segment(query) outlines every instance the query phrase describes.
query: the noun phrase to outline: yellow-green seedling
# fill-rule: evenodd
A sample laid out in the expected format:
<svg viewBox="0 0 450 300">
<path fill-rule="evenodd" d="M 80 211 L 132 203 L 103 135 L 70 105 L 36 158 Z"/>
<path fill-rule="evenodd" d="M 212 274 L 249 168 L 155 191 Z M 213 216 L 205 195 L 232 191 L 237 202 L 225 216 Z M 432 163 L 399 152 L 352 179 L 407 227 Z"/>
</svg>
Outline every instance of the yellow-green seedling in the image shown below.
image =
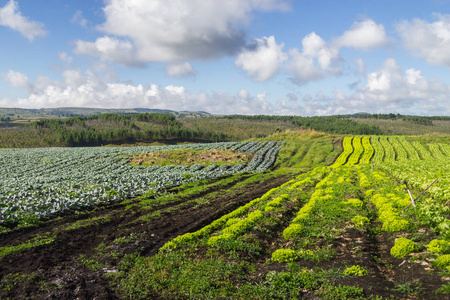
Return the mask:
<svg viewBox="0 0 450 300">
<path fill-rule="evenodd" d="M 439 254 L 449 254 L 450 252 L 450 242 L 443 240 L 433 239 L 426 247 L 426 248 L 429 252 Z"/>
<path fill-rule="evenodd" d="M 448 268 L 450 265 L 450 254 L 447 254 L 439 256 L 433 264 L 435 267 L 440 268 Z"/>
<path fill-rule="evenodd" d="M 290 195 L 288 194 L 284 194 L 278 197 L 277 197 L 268 203 L 267 204 L 265 208 L 265 212 L 269 212 L 273 211 L 277 208 L 281 206 L 282 206 L 283 202 L 284 202 L 290 198 Z"/>
<path fill-rule="evenodd" d="M 351 219 L 351 222 L 357 227 L 362 228 L 366 228 L 369 224 L 370 226 L 370 220 L 366 217 L 358 215 Z"/>
<path fill-rule="evenodd" d="M 363 207 L 363 203 L 360 199 L 352 198 L 351 199 L 347 199 L 349 200 L 342 202 L 345 204 L 350 205 L 356 208 L 361 208 Z"/>
<path fill-rule="evenodd" d="M 394 257 L 398 258 L 402 258 L 418 250 L 417 245 L 412 241 L 404 237 L 402 237 L 397 239 L 394 245 L 391 249 L 390 254 Z"/>
<path fill-rule="evenodd" d="M 301 237 L 303 232 L 303 226 L 299 224 L 292 224 L 286 228 L 283 232 L 283 237 L 287 240 L 299 237 Z"/>
<path fill-rule="evenodd" d="M 368 275 L 368 271 L 366 269 L 362 268 L 358 265 L 353 265 L 353 266 L 346 268 L 343 273 L 344 275 L 353 276 L 361 276 Z"/>
<path fill-rule="evenodd" d="M 291 249 L 277 249 L 272 255 L 272 260 L 278 262 L 291 262 L 296 260 L 299 258 L 297 252 Z"/>
</svg>

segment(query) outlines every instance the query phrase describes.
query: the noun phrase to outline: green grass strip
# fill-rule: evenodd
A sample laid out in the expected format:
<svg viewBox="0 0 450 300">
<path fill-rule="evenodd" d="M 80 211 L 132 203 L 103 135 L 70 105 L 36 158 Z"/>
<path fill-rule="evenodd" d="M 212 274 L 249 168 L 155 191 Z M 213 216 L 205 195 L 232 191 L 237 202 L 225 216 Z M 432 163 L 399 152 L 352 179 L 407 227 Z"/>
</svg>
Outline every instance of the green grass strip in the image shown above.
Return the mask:
<svg viewBox="0 0 450 300">
<path fill-rule="evenodd" d="M 18 251 L 25 250 L 39 246 L 52 243 L 55 239 L 52 235 L 51 237 L 43 238 L 39 239 L 39 237 L 31 239 L 28 241 L 19 245 L 15 246 L 10 246 L 0 247 L 0 259 L 10 254 Z"/>
</svg>

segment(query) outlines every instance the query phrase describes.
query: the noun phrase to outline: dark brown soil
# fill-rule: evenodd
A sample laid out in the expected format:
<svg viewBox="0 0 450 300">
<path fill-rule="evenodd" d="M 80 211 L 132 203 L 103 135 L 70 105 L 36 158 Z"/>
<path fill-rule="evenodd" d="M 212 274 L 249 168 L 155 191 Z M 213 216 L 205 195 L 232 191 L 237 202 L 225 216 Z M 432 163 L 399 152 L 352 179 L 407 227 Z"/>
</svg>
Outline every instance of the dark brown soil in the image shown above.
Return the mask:
<svg viewBox="0 0 450 300">
<path fill-rule="evenodd" d="M 113 287 L 115 283 L 106 274 L 115 274 L 118 270 L 117 264 L 127 255 L 135 253 L 146 256 L 151 256 L 164 244 L 178 235 L 197 230 L 238 207 L 262 195 L 270 189 L 278 186 L 290 179 L 286 175 L 275 179 L 252 183 L 244 187 L 228 186 L 228 191 L 204 202 L 197 202 L 186 199 L 158 208 L 161 214 L 150 221 L 141 221 L 140 217 L 156 211 L 144 210 L 137 206 L 126 209 L 126 204 L 116 204 L 102 207 L 89 213 L 73 214 L 43 223 L 39 226 L 17 229 L 0 235 L 0 247 L 19 245 L 38 236 L 55 236 L 55 241 L 49 244 L 13 253 L 0 260 L 0 299 L 121 299 Z M 76 221 L 93 219 L 83 226 L 68 230 L 69 226 L 82 223 Z M 101 262 L 100 266 L 89 267 L 89 262 Z M 211 189 L 208 193 L 219 192 Z"/>
<path fill-rule="evenodd" d="M 417 260 L 411 260 L 412 255 L 401 259 L 391 257 L 390 250 L 394 244 L 392 236 L 386 233 L 375 235 L 367 231 L 363 231 L 348 227 L 342 234 L 331 241 L 318 239 L 316 246 L 330 245 L 336 250 L 336 254 L 329 260 L 324 259 L 317 261 L 300 260 L 297 264 L 299 268 L 306 268 L 314 270 L 336 270 L 336 274 L 326 278 L 336 285 L 362 287 L 366 296 L 375 295 L 388 299 L 450 299 L 450 296 L 434 293 L 444 284 L 449 282 L 449 278 L 443 278 L 436 269 L 432 267 L 430 259 L 417 256 Z M 256 277 L 252 279 L 255 283 L 262 283 L 267 272 L 271 271 L 284 272 L 288 271 L 285 263 L 275 263 L 267 264 L 270 254 L 282 245 L 287 249 L 292 242 L 286 242 L 281 236 L 260 233 L 258 237 L 261 243 L 267 246 L 268 253 L 251 261 L 257 266 Z M 342 273 L 345 268 L 354 265 L 358 265 L 370 273 L 365 276 L 342 276 L 337 274 Z M 312 292 L 305 292 L 303 299 L 319 299 Z M 275 228 L 274 232 L 281 232 Z"/>
</svg>

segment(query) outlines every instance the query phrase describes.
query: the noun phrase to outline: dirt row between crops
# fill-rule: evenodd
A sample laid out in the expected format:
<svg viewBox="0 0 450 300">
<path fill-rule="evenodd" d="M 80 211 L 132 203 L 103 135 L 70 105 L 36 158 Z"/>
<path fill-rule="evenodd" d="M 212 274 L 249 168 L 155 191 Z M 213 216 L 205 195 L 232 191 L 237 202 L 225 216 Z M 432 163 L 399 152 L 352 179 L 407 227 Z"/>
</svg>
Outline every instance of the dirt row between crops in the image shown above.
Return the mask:
<svg viewBox="0 0 450 300">
<path fill-rule="evenodd" d="M 278 186 L 290 179 L 284 176 L 273 179 L 249 184 L 244 188 L 234 189 L 230 187 L 231 192 L 225 193 L 208 202 L 197 204 L 191 201 L 180 203 L 173 203 L 165 207 L 161 216 L 148 222 L 138 220 L 141 215 L 152 213 L 148 210 L 139 210 L 137 206 L 125 211 L 125 205 L 117 204 L 103 207 L 103 209 L 86 214 L 78 215 L 74 214 L 44 223 L 39 226 L 19 229 L 0 235 L 0 247 L 18 245 L 39 235 L 52 235 L 56 238 L 52 243 L 13 253 L 0 260 L 0 280 L 8 279 L 9 286 L 0 288 L 0 298 L 27 299 L 117 299 L 121 298 L 112 287 L 105 274 L 118 271 L 115 267 L 126 254 L 137 253 L 141 255 L 150 256 L 156 253 L 158 249 L 168 241 L 179 235 L 197 230 L 225 214 L 262 195 L 270 189 Z M 99 271 L 93 271 L 82 265 L 82 258 L 100 259 L 96 253 L 102 256 L 100 260 L 107 265 Z M 98 217 L 98 221 L 86 226 L 69 230 L 65 229 L 76 221 Z M 130 243 L 114 243 L 115 239 L 133 236 Z M 116 255 L 112 256 L 113 251 Z"/>
</svg>

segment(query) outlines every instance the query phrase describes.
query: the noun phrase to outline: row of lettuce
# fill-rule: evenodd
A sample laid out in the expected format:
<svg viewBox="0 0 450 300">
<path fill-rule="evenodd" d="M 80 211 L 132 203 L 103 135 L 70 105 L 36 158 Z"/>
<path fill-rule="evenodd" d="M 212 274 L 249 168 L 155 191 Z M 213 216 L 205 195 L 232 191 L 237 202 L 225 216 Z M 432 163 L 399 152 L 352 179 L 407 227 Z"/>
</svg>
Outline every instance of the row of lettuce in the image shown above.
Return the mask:
<svg viewBox="0 0 450 300">
<path fill-rule="evenodd" d="M 450 158 L 450 145 L 442 142 L 421 143 L 417 141 L 410 142 L 405 136 L 371 136 L 370 141 L 371 146 L 361 146 L 359 140 L 369 140 L 369 137 L 344 137 L 344 151 L 334 166 L 341 164 L 353 165 L 355 161 L 351 158 L 359 149 L 364 148 L 364 155 L 360 157 L 359 163 L 364 164 L 364 158 L 373 155 L 371 160 L 372 164 L 377 166 L 386 173 L 394 177 L 398 182 L 407 183 L 427 193 L 420 198 L 415 198 L 406 193 L 407 186 L 398 186 L 398 191 L 403 197 L 387 194 L 388 198 L 379 194 L 373 194 L 373 189 L 366 190 L 366 196 L 370 196 L 372 202 L 377 209 L 379 217 L 383 230 L 395 232 L 410 229 L 412 224 L 401 216 L 409 215 L 404 211 L 412 205 L 417 205 L 414 211 L 414 219 L 422 225 L 428 227 L 439 235 L 441 239 L 434 239 L 425 247 L 428 251 L 438 254 L 444 254 L 437 259 L 436 266 L 449 268 L 450 264 L 450 209 L 448 203 L 450 199 Z M 393 255 L 399 257 L 418 250 L 415 244 L 403 237 L 397 240 L 398 246 L 393 247 Z M 369 187 L 370 183 L 363 174 L 361 186 Z M 381 179 L 374 171 L 372 175 Z M 401 256 L 397 253 L 401 247 Z M 388 181 L 387 176 L 383 179 Z"/>
<path fill-rule="evenodd" d="M 142 282 L 134 283 L 144 273 L 151 278 L 151 286 L 146 287 L 157 293 L 178 297 L 186 296 L 187 291 L 168 289 L 175 277 L 184 272 L 194 272 L 199 262 L 184 255 L 203 249 L 215 260 L 227 263 L 231 258 L 216 253 L 244 252 L 251 256 L 263 256 L 269 250 L 271 262 L 288 263 L 326 259 L 330 259 L 337 254 L 332 241 L 350 228 L 366 232 L 374 231 L 377 227 L 395 241 L 389 253 L 396 258 L 404 258 L 413 253 L 426 252 L 435 260 L 433 264 L 436 268 L 450 268 L 450 228 L 447 190 L 443 188 L 432 190 L 418 201 L 414 209 L 411 205 L 411 199 L 402 180 L 406 178 L 420 188 L 421 182 L 411 180 L 423 173 L 422 182 L 428 182 L 436 168 L 444 169 L 450 158 L 449 146 L 442 144 L 426 147 L 419 143 L 409 143 L 405 137 L 364 137 L 345 137 L 343 143 L 344 151 L 332 166 L 313 169 L 278 187 L 270 190 L 262 196 L 212 222 L 198 231 L 179 236 L 165 244 L 156 256 L 143 259 L 136 264 L 126 284 L 130 297 L 138 297 L 133 291 L 142 290 Z M 318 291 L 326 284 L 326 280 L 318 278 L 311 269 L 303 268 L 300 276 L 313 276 L 313 281 L 300 281 L 300 288 L 306 291 Z M 258 239 L 267 228 L 279 228 L 281 223 L 284 227 L 276 233 L 281 240 L 264 249 Z M 364 276 L 376 271 L 361 269 L 356 256 L 353 265 L 345 265 L 344 275 Z M 158 267 L 157 260 L 168 262 L 178 253 L 188 262 L 173 269 L 164 265 Z M 419 238 L 411 234 L 423 228 L 434 233 Z M 257 287 L 249 283 L 241 288 L 257 295 Z M 241 275 L 228 273 L 227 282 Z M 442 175 L 438 181 L 447 182 L 448 178 Z M 285 216 L 289 216 L 289 222 L 280 222 Z M 227 293 L 235 293 L 231 284 Z M 318 243 L 319 238 L 328 242 Z M 216 287 L 208 285 L 209 290 Z"/>
<path fill-rule="evenodd" d="M 157 190 L 190 182 L 230 175 L 240 172 L 260 172 L 271 168 L 283 143 L 273 141 L 261 142 L 252 142 L 239 142 L 162 146 L 121 147 L 67 148 L 15 149 L 3 150 L 0 159 L 0 223 L 15 222 L 29 218 L 36 218 L 47 217 L 71 209 L 78 209 L 93 205 L 126 199 L 138 196 L 151 189 Z M 185 148 L 205 150 L 218 149 L 232 149 L 239 152 L 248 152 L 256 154 L 248 164 L 224 165 L 211 164 L 205 167 L 199 164 L 190 165 L 142 166 L 132 166 L 129 162 L 131 156 L 150 152 L 181 149 Z"/>
<path fill-rule="evenodd" d="M 433 198 L 428 198 L 418 202 L 415 210 L 404 210 L 411 205 L 411 200 L 406 190 L 406 186 L 398 183 L 376 167 L 375 171 L 369 163 L 364 165 L 321 167 L 301 175 L 277 188 L 270 190 L 263 196 L 252 201 L 206 226 L 198 231 L 180 236 L 167 243 L 161 248 L 162 252 L 189 246 L 194 240 L 203 239 L 208 247 L 217 247 L 227 249 L 227 245 L 232 244 L 247 232 L 251 230 L 262 220 L 268 216 L 282 214 L 286 209 L 288 202 L 298 202 L 299 194 L 307 187 L 314 186 L 314 191 L 307 202 L 302 206 L 282 233 L 285 240 L 296 240 L 312 235 L 316 232 L 320 232 L 326 236 L 336 236 L 340 230 L 337 224 L 345 224 L 366 231 L 371 224 L 368 213 L 372 206 L 376 208 L 377 219 L 380 223 L 383 231 L 393 233 L 408 231 L 414 231 L 419 226 L 428 226 L 440 236 L 442 240 L 430 242 L 430 251 L 442 254 L 441 251 L 436 252 L 433 247 L 436 243 L 450 245 L 445 239 L 450 239 L 450 229 L 439 221 L 445 220 L 450 210 L 445 206 L 441 209 L 434 209 L 432 220 L 430 217 L 429 206 L 431 202 L 436 206 Z M 276 261 L 285 262 L 303 258 L 309 254 L 316 256 L 318 249 L 299 249 L 280 249 L 274 252 L 272 258 Z M 395 257 L 403 257 L 414 251 L 406 252 L 396 244 L 390 253 Z M 328 220 L 319 229 L 317 225 L 321 219 Z M 406 239 L 399 239 L 397 243 L 402 243 Z M 414 247 L 408 250 L 418 250 Z"/>
</svg>

